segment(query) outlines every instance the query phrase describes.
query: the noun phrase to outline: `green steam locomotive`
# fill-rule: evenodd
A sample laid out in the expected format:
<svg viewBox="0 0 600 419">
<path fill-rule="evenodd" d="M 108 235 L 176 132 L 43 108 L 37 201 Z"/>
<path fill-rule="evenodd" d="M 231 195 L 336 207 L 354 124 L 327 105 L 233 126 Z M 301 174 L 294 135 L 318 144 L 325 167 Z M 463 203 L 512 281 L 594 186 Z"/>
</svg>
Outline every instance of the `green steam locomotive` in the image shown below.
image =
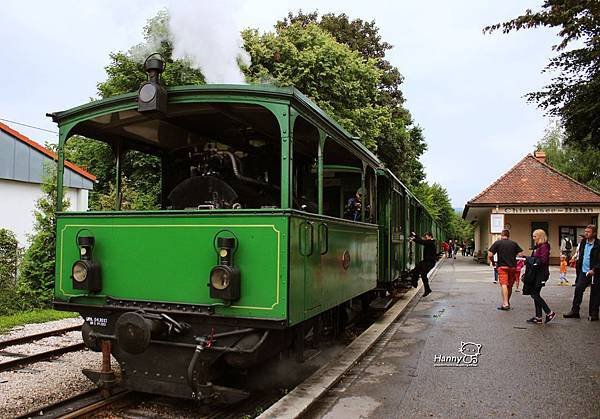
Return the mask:
<svg viewBox="0 0 600 419">
<path fill-rule="evenodd" d="M 85 320 L 82 337 L 89 348 L 104 353 L 101 371 L 83 370 L 86 375 L 105 390 L 117 382 L 124 388 L 171 396 L 231 403 L 248 395 L 244 390 L 221 383 L 223 372 L 248 369 L 286 350 L 301 362 L 307 337 L 337 330 L 352 317 L 357 305 L 367 305 L 397 286 L 421 254 L 408 240 L 408 231 L 431 231 L 439 239 L 445 239 L 442 230 L 405 186 L 366 148 L 296 89 L 249 85 L 207 85 L 164 88 L 160 80 L 163 62 L 155 57 L 145 62 L 149 78 L 137 92 L 94 102 L 49 115 L 59 124 L 56 276 L 54 308 L 79 312 Z M 104 142 L 114 149 L 116 195 L 114 212 L 66 212 L 61 209 L 65 144 L 73 135 Z M 160 158 L 161 209 L 153 211 L 121 211 L 122 159 L 130 149 Z M 118 381 L 110 366 L 110 354 L 118 361 L 122 371 Z"/>
</svg>

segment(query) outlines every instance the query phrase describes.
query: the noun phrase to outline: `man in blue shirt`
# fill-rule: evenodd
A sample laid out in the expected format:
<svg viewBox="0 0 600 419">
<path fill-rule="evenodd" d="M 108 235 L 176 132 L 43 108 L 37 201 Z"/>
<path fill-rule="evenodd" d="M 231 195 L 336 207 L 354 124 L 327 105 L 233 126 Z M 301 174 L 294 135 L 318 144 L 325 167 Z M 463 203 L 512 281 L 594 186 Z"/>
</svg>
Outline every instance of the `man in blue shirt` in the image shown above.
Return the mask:
<svg viewBox="0 0 600 419">
<path fill-rule="evenodd" d="M 599 321 L 600 299 L 600 241 L 597 237 L 597 227 L 594 225 L 588 225 L 585 229 L 584 233 L 585 239 L 581 241 L 578 250 L 579 257 L 577 261 L 577 269 L 578 275 L 576 281 L 576 286 L 571 311 L 562 316 L 566 318 L 580 318 L 579 311 L 585 289 L 590 285 L 589 321 Z"/>
</svg>

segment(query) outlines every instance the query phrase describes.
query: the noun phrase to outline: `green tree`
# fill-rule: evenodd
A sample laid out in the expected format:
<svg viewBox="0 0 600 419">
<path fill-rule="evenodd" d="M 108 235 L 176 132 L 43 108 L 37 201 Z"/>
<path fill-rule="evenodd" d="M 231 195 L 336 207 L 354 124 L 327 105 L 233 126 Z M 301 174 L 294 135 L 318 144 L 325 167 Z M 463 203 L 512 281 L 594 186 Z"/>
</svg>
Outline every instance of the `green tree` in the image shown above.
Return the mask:
<svg viewBox="0 0 600 419">
<path fill-rule="evenodd" d="M 455 233 L 454 229 L 456 222 L 455 218 L 456 216 L 454 209 L 452 207 L 450 199 L 446 189 L 444 187 L 437 183 L 430 185 L 425 182 L 423 182 L 412 190 L 415 195 L 431 215 L 436 222 L 452 237 Z"/>
<path fill-rule="evenodd" d="M 409 111 L 404 106 L 404 99 L 401 88 L 403 78 L 398 68 L 394 67 L 385 57 L 386 52 L 392 48 L 392 44 L 382 41 L 379 29 L 374 21 L 367 22 L 361 19 L 350 19 L 345 13 L 337 14 L 329 13 L 319 17 L 318 11 L 306 14 L 300 11 L 296 14 L 289 13 L 287 17 L 277 23 L 276 30 L 283 30 L 293 25 L 299 25 L 305 27 L 314 23 L 334 37 L 337 42 L 346 46 L 362 55 L 366 60 L 373 60 L 380 73 L 379 82 L 377 87 L 378 93 L 374 100 L 377 105 L 386 108 L 397 127 L 381 131 L 376 140 L 377 146 L 377 153 L 390 169 L 399 176 L 405 184 L 415 187 L 425 178 L 423 167 L 419 159 L 427 147 L 420 127 L 415 126 Z"/>
<path fill-rule="evenodd" d="M 25 252 L 20 268 L 19 277 L 19 285 L 20 293 L 27 302 L 33 306 L 40 306 L 49 305 L 52 299 L 55 274 L 56 236 L 56 205 L 57 201 L 56 180 L 56 171 L 50 169 L 41 186 L 43 194 L 38 200 L 34 212 L 35 219 L 33 229 L 33 233 L 30 237 L 30 245 Z M 63 210 L 67 209 L 69 205 L 68 199 L 63 199 Z"/>
<path fill-rule="evenodd" d="M 546 152 L 546 162 L 557 170 L 594 189 L 600 193 L 600 150 L 589 146 L 585 148 L 578 146 L 571 145 L 565 141 L 565 134 L 563 128 L 558 124 L 554 124 L 547 129 L 545 135 L 537 144 L 537 149 Z"/>
<path fill-rule="evenodd" d="M 526 10 L 524 14 L 506 22 L 484 27 L 484 33 L 500 30 L 505 33 L 521 30 L 541 27 L 558 28 L 561 41 L 552 48 L 560 54 L 551 59 L 545 70 L 559 73 L 552 79 L 552 83 L 539 92 L 529 93 L 528 99 L 537 103 L 551 115 L 559 117 L 565 129 L 565 142 L 585 150 L 589 147 L 600 149 L 600 2 L 596 0 L 545 0 L 539 11 Z"/>
</svg>

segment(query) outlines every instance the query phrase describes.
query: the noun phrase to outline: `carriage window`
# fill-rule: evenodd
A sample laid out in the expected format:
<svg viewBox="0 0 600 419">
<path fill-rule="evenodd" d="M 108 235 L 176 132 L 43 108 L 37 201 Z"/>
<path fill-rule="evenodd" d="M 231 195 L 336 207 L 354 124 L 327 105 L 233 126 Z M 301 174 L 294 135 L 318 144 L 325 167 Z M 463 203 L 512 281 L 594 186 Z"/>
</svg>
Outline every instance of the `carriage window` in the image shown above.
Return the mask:
<svg viewBox="0 0 600 419">
<path fill-rule="evenodd" d="M 361 213 L 363 204 L 370 201 L 365 201 L 365 192 L 362 187 L 362 181 L 363 165 L 362 161 L 345 148 L 332 139 L 328 138 L 325 143 L 324 152 L 324 171 L 323 210 L 325 215 L 357 221 L 361 221 Z M 371 208 L 366 206 L 365 211 L 366 219 Z"/>
<path fill-rule="evenodd" d="M 293 134 L 293 161 L 292 168 L 293 172 L 292 181 L 292 208 L 313 213 L 318 213 L 318 184 L 317 163 L 319 139 L 319 132 L 314 126 L 301 117 L 295 119 Z"/>
</svg>

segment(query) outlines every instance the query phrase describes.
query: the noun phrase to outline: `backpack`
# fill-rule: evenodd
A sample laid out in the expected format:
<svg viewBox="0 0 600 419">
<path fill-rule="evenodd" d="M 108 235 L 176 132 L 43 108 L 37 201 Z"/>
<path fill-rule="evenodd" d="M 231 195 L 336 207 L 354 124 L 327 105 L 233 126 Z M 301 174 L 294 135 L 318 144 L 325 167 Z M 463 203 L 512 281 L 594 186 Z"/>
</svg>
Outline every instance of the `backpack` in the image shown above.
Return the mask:
<svg viewBox="0 0 600 419">
<path fill-rule="evenodd" d="M 572 244 L 570 240 L 569 239 L 565 239 L 565 249 L 567 250 L 571 250 L 572 248 Z"/>
</svg>

